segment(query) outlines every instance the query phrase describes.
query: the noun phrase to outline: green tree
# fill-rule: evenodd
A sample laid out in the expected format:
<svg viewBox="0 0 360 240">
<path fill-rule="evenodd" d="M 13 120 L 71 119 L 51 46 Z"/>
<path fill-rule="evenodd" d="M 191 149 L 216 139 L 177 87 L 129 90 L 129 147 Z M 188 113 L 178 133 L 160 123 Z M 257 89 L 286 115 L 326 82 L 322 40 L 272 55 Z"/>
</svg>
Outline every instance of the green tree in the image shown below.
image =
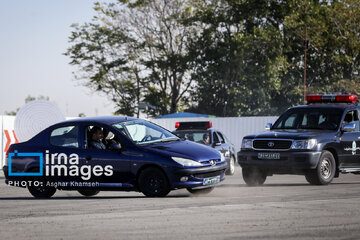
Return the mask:
<svg viewBox="0 0 360 240">
<path fill-rule="evenodd" d="M 197 55 L 196 70 L 193 75 L 198 84 L 194 90 L 194 104 L 192 109 L 220 116 L 259 115 L 279 114 L 289 107 L 303 102 L 304 57 L 305 39 L 311 39 L 307 50 L 306 85 L 309 93 L 357 93 L 359 88 L 359 19 L 360 13 L 358 0 L 330 1 L 313 0 L 299 1 L 295 0 L 285 1 L 258 0 L 250 1 L 227 1 L 213 0 L 211 1 L 197 1 L 196 15 L 188 20 L 192 24 L 197 24 L 203 27 L 199 38 L 194 42 L 193 53 Z"/>
<path fill-rule="evenodd" d="M 198 103 L 192 109 L 220 116 L 259 115 L 273 114 L 278 111 L 277 105 L 272 104 L 272 97 L 281 92 L 281 77 L 286 70 L 287 65 L 283 55 L 283 44 L 280 26 L 282 18 L 283 6 L 275 1 L 219 1 L 213 0 L 210 5 L 208 1 L 199 1 L 195 17 L 188 20 L 202 26 L 201 36 L 193 44 L 193 54 L 198 56 L 196 66 L 196 70 L 193 75 L 198 84 L 194 92 L 194 101 Z"/>
<path fill-rule="evenodd" d="M 287 32 L 285 40 L 289 42 L 287 54 L 287 58 L 291 66 L 295 66 L 288 72 L 293 76 L 304 71 L 304 63 L 303 65 L 305 31 L 310 42 L 307 55 L 306 78 L 307 88 L 309 93 L 358 93 L 359 86 L 358 79 L 359 81 L 360 59 L 360 39 L 359 34 L 360 28 L 358 23 L 360 22 L 360 4 L 357 0 L 329 1 L 321 1 L 307 0 L 300 3 L 297 1 L 291 1 L 290 5 L 292 10 L 284 21 Z M 297 92 L 302 92 L 302 88 L 299 83 Z"/>
<path fill-rule="evenodd" d="M 72 58 L 71 64 L 77 66 L 79 71 L 75 73 L 76 79 L 83 80 L 84 84 L 98 91 L 106 93 L 117 106 L 116 114 L 134 115 L 139 103 L 144 101 L 155 106 L 157 110 L 148 110 L 149 115 L 164 114 L 177 111 L 181 106 L 188 103 L 187 90 L 191 87 L 190 69 L 188 57 L 187 42 L 195 32 L 194 27 L 181 25 L 180 19 L 186 12 L 186 1 L 176 0 L 168 0 L 134 1 L 120 0 L 114 3 L 95 3 L 95 9 L 97 13 L 92 22 L 81 25 L 75 25 L 70 40 L 71 46 L 65 54 Z"/>
</svg>

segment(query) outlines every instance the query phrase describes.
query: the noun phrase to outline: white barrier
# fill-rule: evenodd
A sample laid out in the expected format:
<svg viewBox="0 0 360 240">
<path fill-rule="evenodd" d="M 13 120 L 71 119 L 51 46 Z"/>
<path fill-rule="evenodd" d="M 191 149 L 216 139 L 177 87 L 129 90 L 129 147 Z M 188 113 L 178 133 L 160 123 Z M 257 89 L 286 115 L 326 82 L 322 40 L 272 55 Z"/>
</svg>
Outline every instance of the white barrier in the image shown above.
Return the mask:
<svg viewBox="0 0 360 240">
<path fill-rule="evenodd" d="M 208 118 L 182 118 L 160 119 L 148 119 L 151 121 L 171 131 L 175 130 L 175 122 L 194 121 L 211 121 L 214 129 L 216 129 L 224 133 L 226 136 L 235 147 L 236 151 L 240 150 L 242 138 L 246 135 L 251 134 L 257 133 L 265 131 L 265 127 L 266 123 L 274 123 L 278 117 L 274 116 L 267 116 L 263 117 L 230 117 Z"/>
<path fill-rule="evenodd" d="M 157 119 L 147 119 L 171 131 L 175 130 L 175 123 L 185 121 L 211 121 L 213 124 L 213 128 L 219 130 L 225 134 L 230 141 L 234 144 L 236 151 L 240 150 L 242 138 L 246 135 L 261 132 L 265 130 L 265 124 L 269 122 L 270 123 L 274 123 L 277 117 L 231 117 L 227 118 L 179 118 Z M 0 116 L 1 136 L 0 141 L 0 145 L 2 150 L 0 156 L 0 171 L 4 164 L 5 154 L 10 144 L 18 142 L 15 133 L 14 128 L 15 116 Z"/>
</svg>

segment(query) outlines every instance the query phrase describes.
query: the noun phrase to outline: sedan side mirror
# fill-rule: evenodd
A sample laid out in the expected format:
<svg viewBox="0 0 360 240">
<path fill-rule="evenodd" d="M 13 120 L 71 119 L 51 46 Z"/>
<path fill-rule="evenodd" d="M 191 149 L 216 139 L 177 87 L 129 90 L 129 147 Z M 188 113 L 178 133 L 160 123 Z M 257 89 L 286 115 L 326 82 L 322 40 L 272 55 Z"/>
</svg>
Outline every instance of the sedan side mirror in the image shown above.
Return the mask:
<svg viewBox="0 0 360 240">
<path fill-rule="evenodd" d="M 346 132 L 354 132 L 356 128 L 356 124 L 354 123 L 349 123 L 345 125 L 344 124 L 343 131 Z"/>
<path fill-rule="evenodd" d="M 267 123 L 265 127 L 265 130 L 270 130 L 272 127 L 272 123 Z"/>
</svg>

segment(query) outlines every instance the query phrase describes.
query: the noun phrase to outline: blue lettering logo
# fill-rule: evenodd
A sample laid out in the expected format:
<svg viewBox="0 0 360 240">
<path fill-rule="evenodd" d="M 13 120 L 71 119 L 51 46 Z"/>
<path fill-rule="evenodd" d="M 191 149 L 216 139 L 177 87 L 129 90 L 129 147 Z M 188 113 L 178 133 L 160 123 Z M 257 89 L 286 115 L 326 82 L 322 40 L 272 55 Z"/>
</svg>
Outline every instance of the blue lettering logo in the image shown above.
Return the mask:
<svg viewBox="0 0 360 240">
<path fill-rule="evenodd" d="M 18 153 L 18 151 L 16 149 L 14 153 L 9 153 L 8 158 L 8 167 L 9 165 L 8 174 L 10 176 L 43 176 L 43 153 Z M 12 158 L 15 157 L 39 157 L 39 167 L 40 171 L 38 172 L 32 173 L 34 172 L 12 172 Z"/>
</svg>

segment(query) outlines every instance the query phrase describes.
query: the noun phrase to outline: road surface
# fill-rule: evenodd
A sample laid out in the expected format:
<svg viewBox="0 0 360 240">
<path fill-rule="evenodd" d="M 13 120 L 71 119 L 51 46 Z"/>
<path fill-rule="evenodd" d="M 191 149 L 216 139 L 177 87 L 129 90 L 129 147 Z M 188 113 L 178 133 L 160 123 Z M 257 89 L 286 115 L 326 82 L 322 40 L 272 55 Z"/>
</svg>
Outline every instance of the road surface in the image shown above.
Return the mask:
<svg viewBox="0 0 360 240">
<path fill-rule="evenodd" d="M 210 194 L 201 196 L 193 196 L 185 190 L 172 191 L 167 198 L 146 198 L 141 193 L 131 192 L 102 192 L 95 197 L 86 198 L 73 191 L 58 191 L 52 199 L 41 200 L 32 198 L 26 189 L 7 186 L 4 182 L 4 178 L 0 176 L 0 239 L 146 239 L 327 239 L 360 239 L 360 175 L 342 175 L 327 186 L 313 186 L 308 184 L 303 176 L 294 176 L 286 175 L 269 177 L 263 187 L 247 187 L 242 179 L 240 167 L 236 167 L 236 175 L 229 177 Z"/>
</svg>

